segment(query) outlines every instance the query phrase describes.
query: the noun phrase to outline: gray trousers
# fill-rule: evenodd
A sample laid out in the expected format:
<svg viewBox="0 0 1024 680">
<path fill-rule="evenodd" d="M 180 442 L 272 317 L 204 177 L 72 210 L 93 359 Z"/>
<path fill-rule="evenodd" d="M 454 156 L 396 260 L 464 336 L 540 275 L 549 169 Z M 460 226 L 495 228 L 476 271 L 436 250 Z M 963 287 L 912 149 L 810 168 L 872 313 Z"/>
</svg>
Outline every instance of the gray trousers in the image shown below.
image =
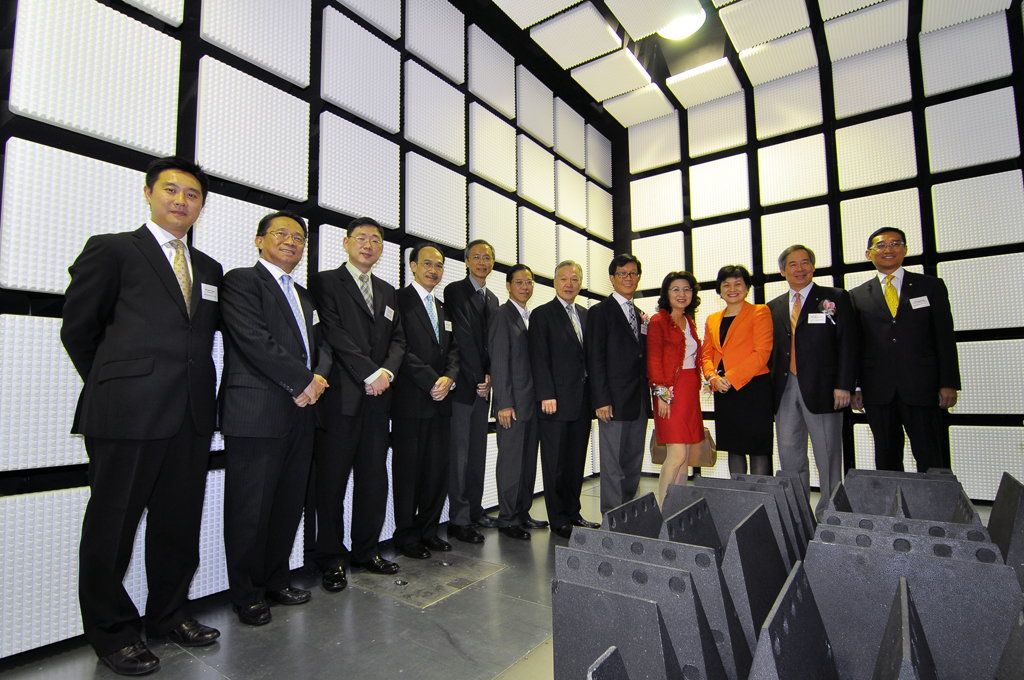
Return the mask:
<svg viewBox="0 0 1024 680">
<path fill-rule="evenodd" d="M 644 417 L 636 420 L 626 421 L 599 422 L 600 490 L 600 505 L 602 514 L 634 498 L 639 485 L 648 419 Z"/>
<path fill-rule="evenodd" d="M 527 420 L 514 420 L 508 429 L 503 428 L 499 422 L 497 426 L 497 439 L 498 451 L 495 472 L 499 503 L 499 513 L 498 522 L 500 526 L 517 526 L 530 518 L 529 513 L 533 500 L 538 456 L 538 417 L 533 417 Z"/>
<path fill-rule="evenodd" d="M 471 405 L 456 401 L 452 403 L 448 492 L 449 502 L 449 523 L 455 525 L 466 526 L 476 521 L 484 513 L 481 504 L 483 489 L 486 458 L 489 400 L 477 397 Z"/>
<path fill-rule="evenodd" d="M 807 442 L 809 436 L 818 473 L 820 494 L 815 513 L 819 517 L 826 507 L 833 490 L 842 480 L 843 467 L 842 434 L 843 413 L 839 412 L 816 414 L 809 411 L 804 404 L 796 377 L 791 375 L 787 379 L 783 395 L 775 420 L 779 453 L 782 469 L 798 472 L 805 489 L 809 491 L 809 472 Z"/>
</svg>

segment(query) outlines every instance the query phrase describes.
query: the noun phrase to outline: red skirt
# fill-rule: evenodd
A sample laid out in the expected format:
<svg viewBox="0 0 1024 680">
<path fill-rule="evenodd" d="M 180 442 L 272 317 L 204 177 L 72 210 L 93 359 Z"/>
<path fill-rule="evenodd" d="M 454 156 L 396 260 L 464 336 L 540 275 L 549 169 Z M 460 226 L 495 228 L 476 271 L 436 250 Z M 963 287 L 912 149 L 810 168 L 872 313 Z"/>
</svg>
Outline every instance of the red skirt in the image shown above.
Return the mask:
<svg viewBox="0 0 1024 680">
<path fill-rule="evenodd" d="M 656 434 L 660 444 L 695 444 L 704 440 L 704 428 L 699 396 L 701 381 L 697 369 L 681 369 L 674 385 L 674 397 L 669 418 L 658 417 L 658 398 L 654 397 L 652 402 Z"/>
</svg>

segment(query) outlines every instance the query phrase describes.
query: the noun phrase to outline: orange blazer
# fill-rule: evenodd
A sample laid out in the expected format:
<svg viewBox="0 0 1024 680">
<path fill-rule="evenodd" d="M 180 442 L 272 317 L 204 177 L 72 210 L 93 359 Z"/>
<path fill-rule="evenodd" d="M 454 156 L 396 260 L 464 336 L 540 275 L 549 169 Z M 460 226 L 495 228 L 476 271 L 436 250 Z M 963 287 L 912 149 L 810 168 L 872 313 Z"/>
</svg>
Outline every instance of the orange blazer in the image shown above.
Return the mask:
<svg viewBox="0 0 1024 680">
<path fill-rule="evenodd" d="M 651 385 L 671 386 L 675 384 L 675 377 L 683 362 L 685 350 L 685 339 L 682 331 L 675 323 L 667 312 L 660 310 L 649 320 L 647 339 L 647 364 L 648 378 Z M 700 340 L 698 336 L 694 320 L 687 315 L 687 330 L 697 343 L 696 365 L 699 369 L 701 361 Z"/>
<path fill-rule="evenodd" d="M 719 340 L 724 310 L 708 316 L 701 351 L 701 367 L 705 379 L 709 379 L 716 374 L 717 365 L 724 360 L 726 378 L 735 389 L 742 389 L 753 377 L 769 373 L 768 362 L 771 355 L 773 343 L 773 324 L 770 310 L 767 305 L 755 305 L 744 301 L 740 312 L 731 324 L 723 346 Z"/>
</svg>

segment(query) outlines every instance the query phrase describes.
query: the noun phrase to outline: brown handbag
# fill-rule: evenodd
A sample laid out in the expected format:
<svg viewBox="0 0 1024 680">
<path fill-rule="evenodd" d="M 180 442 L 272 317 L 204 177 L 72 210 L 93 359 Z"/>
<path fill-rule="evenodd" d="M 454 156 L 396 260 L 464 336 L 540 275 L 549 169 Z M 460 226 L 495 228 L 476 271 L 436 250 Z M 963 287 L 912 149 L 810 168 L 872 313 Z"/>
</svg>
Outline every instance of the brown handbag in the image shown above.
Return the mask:
<svg viewBox="0 0 1024 680">
<path fill-rule="evenodd" d="M 650 445 L 650 452 L 652 463 L 659 465 L 663 464 L 666 458 L 667 452 L 666 445 L 658 442 L 656 430 L 651 436 Z"/>
<path fill-rule="evenodd" d="M 715 467 L 717 460 L 717 451 L 716 444 L 708 428 L 704 427 L 704 438 L 702 442 L 696 445 L 696 461 L 692 460 L 693 455 L 691 452 L 691 466 L 696 467 Z"/>
</svg>

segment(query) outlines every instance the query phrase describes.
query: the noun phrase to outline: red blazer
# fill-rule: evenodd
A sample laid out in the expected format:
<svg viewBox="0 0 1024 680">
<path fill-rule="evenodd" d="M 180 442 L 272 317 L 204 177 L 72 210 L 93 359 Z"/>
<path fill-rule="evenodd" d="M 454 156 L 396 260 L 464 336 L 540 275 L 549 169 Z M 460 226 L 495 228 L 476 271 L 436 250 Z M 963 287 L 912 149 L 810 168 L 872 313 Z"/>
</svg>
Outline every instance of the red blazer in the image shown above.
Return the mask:
<svg viewBox="0 0 1024 680">
<path fill-rule="evenodd" d="M 675 384 L 676 374 L 684 359 L 685 343 L 683 332 L 672 319 L 670 313 L 661 310 L 649 319 L 647 339 L 647 372 L 650 385 L 671 386 Z M 698 346 L 695 361 L 696 368 L 700 366 L 701 354 L 700 341 L 693 318 L 686 316 L 688 329 Z"/>
<path fill-rule="evenodd" d="M 773 324 L 770 310 L 767 305 L 744 302 L 740 312 L 732 322 L 724 346 L 719 341 L 720 331 L 724 310 L 713 314 L 707 319 L 701 356 L 704 378 L 709 379 L 716 374 L 717 367 L 723 358 L 726 369 L 725 376 L 736 391 L 745 386 L 753 377 L 768 373 L 768 362 L 773 348 Z"/>
</svg>

